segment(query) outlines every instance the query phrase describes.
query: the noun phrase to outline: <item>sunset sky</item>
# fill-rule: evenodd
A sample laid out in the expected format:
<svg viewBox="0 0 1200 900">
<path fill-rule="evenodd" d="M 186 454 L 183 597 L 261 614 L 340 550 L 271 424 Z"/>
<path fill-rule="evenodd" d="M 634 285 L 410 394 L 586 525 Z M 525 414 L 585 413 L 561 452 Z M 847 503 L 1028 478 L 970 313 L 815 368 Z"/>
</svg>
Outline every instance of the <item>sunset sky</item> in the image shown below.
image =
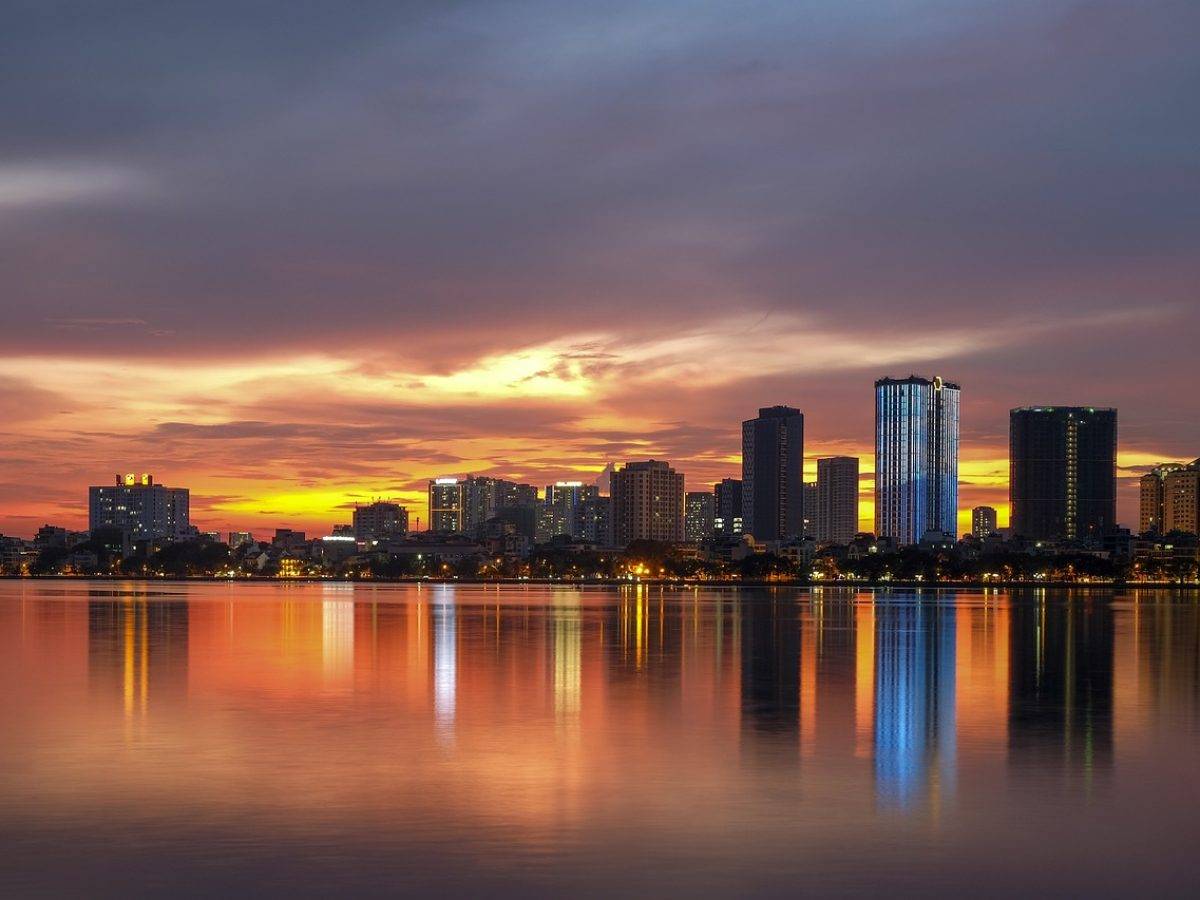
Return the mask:
<svg viewBox="0 0 1200 900">
<path fill-rule="evenodd" d="M 777 402 L 803 409 L 811 479 L 817 455 L 858 454 L 863 464 L 862 526 L 871 526 L 873 380 L 884 375 L 937 374 L 962 384 L 961 510 L 991 502 L 1007 522 L 1007 412 L 1013 405 L 1078 404 L 1119 408 L 1120 520 L 1136 527 L 1136 478 L 1152 463 L 1200 457 L 1200 114 L 1200 4 L 1191 1 L 895 0 L 888 2 L 369 2 L 277 4 L 244 0 L 84 3 L 10 2 L 0 37 L 0 532 L 29 537 L 43 522 L 85 527 L 86 487 L 134 470 L 192 490 L 192 520 L 203 529 L 298 527 L 320 535 L 376 495 L 406 501 L 425 524 L 425 480 L 443 474 L 491 474 L 542 484 L 566 477 L 592 479 L 608 461 L 667 458 L 696 490 L 740 471 L 740 421 Z"/>
</svg>

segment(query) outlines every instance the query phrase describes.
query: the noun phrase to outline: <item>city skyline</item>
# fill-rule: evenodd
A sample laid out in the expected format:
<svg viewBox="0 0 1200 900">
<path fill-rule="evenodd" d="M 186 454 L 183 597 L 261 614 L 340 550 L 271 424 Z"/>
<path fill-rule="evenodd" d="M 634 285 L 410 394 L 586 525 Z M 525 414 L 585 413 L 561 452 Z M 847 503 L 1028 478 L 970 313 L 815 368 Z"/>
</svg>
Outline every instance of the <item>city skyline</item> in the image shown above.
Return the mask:
<svg viewBox="0 0 1200 900">
<path fill-rule="evenodd" d="M 1191 838 L 1200 726 L 1200 215 L 1200 0 L 602 0 L 153 1 L 5 3 L 0 54 L 0 663 L 4 667 L 3 896 L 577 896 L 1173 895 L 1200 875 Z"/>
<path fill-rule="evenodd" d="M 412 487 L 393 486 L 392 491 L 350 492 L 339 500 L 321 492 L 299 492 L 290 499 L 316 510 L 324 508 L 330 515 L 302 518 L 266 509 L 237 518 L 215 522 L 213 512 L 221 512 L 221 505 L 205 506 L 204 497 L 191 488 L 193 508 L 202 510 L 192 521 L 206 531 L 267 530 L 282 527 L 323 533 L 350 522 L 358 508 L 383 500 L 405 507 L 412 530 L 432 530 L 429 497 L 439 481 L 449 490 L 456 481 L 500 479 L 524 484 L 531 480 L 485 467 L 473 470 L 439 470 L 414 482 Z M 960 472 L 956 518 L 958 534 L 972 531 L 972 509 L 984 504 L 995 509 L 1000 527 L 1009 527 L 1011 515 L 1009 472 L 1011 454 L 1003 458 L 1003 481 L 993 471 L 976 481 Z M 1138 528 L 1142 501 L 1142 479 L 1160 466 L 1188 466 L 1195 458 L 1161 459 L 1156 463 L 1130 462 L 1132 455 L 1117 448 L 1117 524 Z M 875 532 L 875 447 L 869 456 L 843 454 L 859 462 L 858 523 L 860 532 Z M 19 533 L 20 524 L 7 530 L 7 534 L 29 538 L 44 523 L 83 528 L 90 517 L 86 503 L 80 512 L 78 498 L 66 498 L 52 523 L 48 514 L 7 517 L 28 527 L 29 535 Z M 636 456 L 607 460 L 597 467 L 558 469 L 572 476 L 570 482 L 560 478 L 548 485 L 603 482 L 613 467 L 640 460 Z M 686 477 L 686 491 L 712 492 L 720 481 L 743 474 L 744 469 L 740 453 L 721 470 L 722 477 L 713 482 L 698 482 L 692 473 L 675 466 Z M 819 461 L 831 458 L 825 454 L 814 455 L 806 446 L 802 482 L 815 489 Z M 975 458 L 970 446 L 962 445 L 958 465 Z M 0 533 L 4 533 L 5 510 L 0 507 Z M 1005 418 L 1009 418 L 1028 407 L 1013 407 Z M 85 475 L 82 480 L 93 490 L 95 480 Z M 117 474 L 118 480 L 135 476 Z M 745 421 L 738 430 L 744 435 Z"/>
<path fill-rule="evenodd" d="M 192 488 L 193 518 L 210 528 L 327 528 L 376 495 L 420 508 L 429 476 L 476 473 L 541 484 L 588 479 L 610 461 L 668 459 L 696 489 L 737 474 L 738 423 L 771 402 L 806 413 L 806 482 L 818 456 L 857 455 L 863 479 L 859 523 L 873 521 L 870 384 L 877 376 L 939 371 L 963 385 L 960 531 L 971 506 L 992 505 L 1007 522 L 1007 410 L 1031 404 L 1099 405 L 1122 410 L 1117 519 L 1137 522 L 1137 478 L 1159 463 L 1191 461 L 1200 442 L 1191 350 L 1199 325 L 1194 118 L 1170 112 L 1191 107 L 1197 9 L 1153 1 L 1124 16 L 1107 3 L 945 8 L 915 1 L 891 11 L 716 2 L 683 17 L 677 8 L 620 3 L 619 15 L 579 5 L 379 5 L 350 16 L 317 12 L 281 30 L 273 17 L 229 4 L 163 5 L 152 24 L 133 6 L 78 16 L 70 30 L 41 27 L 36 9 L 14 10 L 1 41 L 20 90 L 0 100 L 7 125 L 0 147 L 0 251 L 6 263 L 0 350 L 0 533 L 29 534 L 47 519 L 81 527 L 80 492 L 113 471 L 146 470 Z M 112 51 L 146 27 L 155 35 L 137 56 Z M 242 86 L 218 104 L 212 91 L 227 79 Z"/>
</svg>

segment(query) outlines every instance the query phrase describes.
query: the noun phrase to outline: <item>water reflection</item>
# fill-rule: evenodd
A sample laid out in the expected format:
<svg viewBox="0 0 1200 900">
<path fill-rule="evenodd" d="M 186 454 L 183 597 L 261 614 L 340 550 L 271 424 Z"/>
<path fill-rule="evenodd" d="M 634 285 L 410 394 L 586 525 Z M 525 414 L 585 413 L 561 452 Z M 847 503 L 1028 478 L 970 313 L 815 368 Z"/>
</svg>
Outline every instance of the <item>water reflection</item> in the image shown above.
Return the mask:
<svg viewBox="0 0 1200 900">
<path fill-rule="evenodd" d="M 419 820 L 442 848 L 461 837 L 526 846 L 543 865 L 569 840 L 620 843 L 634 821 L 667 832 L 677 859 L 704 848 L 715 859 L 732 826 L 767 846 L 776 838 L 822 845 L 831 860 L 857 841 L 905 842 L 901 824 L 960 817 L 967 798 L 1004 821 L 1006 790 L 1024 785 L 1026 803 L 1118 802 L 1114 774 L 1153 758 L 1168 771 L 1193 772 L 1200 755 L 1200 610 L 1168 594 L 1103 595 L 770 590 L 730 591 L 668 590 L 641 585 L 615 590 L 544 588 L 181 585 L 153 593 L 144 588 L 39 587 L 0 597 L 0 670 L 10 688 L 0 709 L 9 743 L 0 750 L 0 769 L 22 774 L 0 781 L 0 808 L 20 811 L 26 827 L 136 813 L 133 804 L 164 804 L 184 819 L 221 797 L 234 821 L 258 821 L 275 835 L 299 822 L 352 831 L 369 823 L 374 840 L 400 839 Z M 1174 794 L 1165 781 L 1156 807 L 1170 808 Z M 1156 784 L 1153 771 L 1139 770 L 1139 791 Z M 1065 813 L 1048 805 L 1041 813 L 1048 820 Z"/>
<path fill-rule="evenodd" d="M 1097 768 L 1110 766 L 1113 747 L 1113 701 L 1115 632 L 1113 610 L 1108 602 L 1085 599 L 1053 604 L 1038 596 L 1016 605 L 1011 612 L 1010 655 L 1009 753 L 1012 763 L 1045 772 L 1054 769 L 1092 774 Z"/>
<path fill-rule="evenodd" d="M 126 718 L 146 715 L 151 703 L 166 704 L 186 696 L 188 681 L 189 640 L 189 607 L 185 601 L 150 601 L 143 596 L 132 596 L 117 600 L 93 600 L 88 603 L 88 670 L 94 687 L 101 696 L 118 697 Z"/>
<path fill-rule="evenodd" d="M 748 598 L 740 607 L 741 659 L 741 708 L 743 725 L 753 733 L 750 740 L 762 743 L 769 740 L 785 746 L 794 745 L 797 750 L 800 727 L 800 654 L 802 625 L 797 604 L 790 599 L 782 600 L 774 596 Z"/>
<path fill-rule="evenodd" d="M 878 605 L 875 611 L 875 772 L 881 800 L 906 806 L 922 792 L 936 790 L 943 795 L 952 792 L 955 772 L 956 732 L 956 622 L 954 609 L 932 602 L 896 600 Z"/>
<path fill-rule="evenodd" d="M 434 645 L 434 676 L 433 681 L 435 718 L 440 731 L 447 736 L 452 735 L 456 715 L 457 695 L 457 609 L 454 602 L 454 588 L 447 586 L 439 586 L 432 608 L 432 630 Z"/>
</svg>

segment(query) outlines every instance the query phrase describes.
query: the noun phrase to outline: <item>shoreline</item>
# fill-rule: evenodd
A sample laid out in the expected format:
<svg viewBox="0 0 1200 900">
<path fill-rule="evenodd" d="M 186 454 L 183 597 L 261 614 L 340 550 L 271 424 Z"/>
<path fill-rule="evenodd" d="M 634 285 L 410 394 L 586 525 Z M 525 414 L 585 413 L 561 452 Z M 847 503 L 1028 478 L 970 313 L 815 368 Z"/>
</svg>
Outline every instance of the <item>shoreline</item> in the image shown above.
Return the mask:
<svg viewBox="0 0 1200 900">
<path fill-rule="evenodd" d="M 85 575 L 0 575 L 0 579 L 16 581 L 84 581 L 161 583 L 166 582 L 189 582 L 267 584 L 410 584 L 492 586 L 514 586 L 542 585 L 566 587 L 625 587 L 642 586 L 693 588 L 760 588 L 764 587 L 856 589 L 955 590 L 969 589 L 1032 589 L 1043 588 L 1110 591 L 1144 589 L 1200 592 L 1200 582 L 1082 582 L 1060 581 L 948 581 L 934 582 L 893 580 L 879 581 L 747 580 L 718 579 L 710 580 L 655 578 L 629 579 L 562 579 L 540 578 L 502 579 L 463 578 L 381 578 L 359 579 L 323 577 L 200 576 Z"/>
</svg>

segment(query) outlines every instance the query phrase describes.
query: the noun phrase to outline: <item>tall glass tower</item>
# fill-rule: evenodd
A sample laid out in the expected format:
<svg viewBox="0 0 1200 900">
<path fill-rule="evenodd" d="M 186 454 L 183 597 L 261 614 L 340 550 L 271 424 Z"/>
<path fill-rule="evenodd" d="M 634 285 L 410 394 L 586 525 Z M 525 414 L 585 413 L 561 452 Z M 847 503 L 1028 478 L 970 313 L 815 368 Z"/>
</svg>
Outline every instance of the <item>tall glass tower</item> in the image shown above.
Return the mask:
<svg viewBox="0 0 1200 900">
<path fill-rule="evenodd" d="M 903 379 L 882 378 L 875 383 L 876 413 L 875 531 L 877 535 L 891 537 L 900 545 L 917 543 L 928 530 L 957 535 L 959 420 L 960 387 L 936 377 L 931 380 L 913 375 Z"/>
</svg>

